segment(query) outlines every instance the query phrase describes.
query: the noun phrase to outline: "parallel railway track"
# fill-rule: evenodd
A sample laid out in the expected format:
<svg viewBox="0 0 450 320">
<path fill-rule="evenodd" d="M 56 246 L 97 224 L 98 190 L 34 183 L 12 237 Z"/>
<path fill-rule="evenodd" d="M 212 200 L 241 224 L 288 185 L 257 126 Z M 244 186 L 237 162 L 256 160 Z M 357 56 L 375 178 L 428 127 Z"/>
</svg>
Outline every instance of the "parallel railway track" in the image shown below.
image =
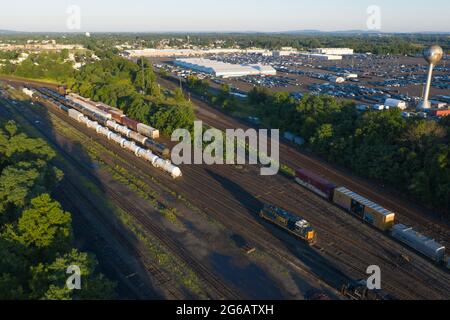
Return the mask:
<svg viewBox="0 0 450 320">
<path fill-rule="evenodd" d="M 257 212 L 257 208 L 254 203 L 240 203 L 242 199 L 236 200 L 226 196 L 223 192 L 215 192 L 216 196 L 213 197 L 211 192 L 204 192 L 206 184 L 211 190 L 215 190 L 204 169 L 185 166 L 183 169 L 185 173 L 185 181 L 175 182 L 157 173 L 151 174 L 165 184 L 188 195 L 195 193 L 200 195 L 194 200 L 199 204 L 217 217 L 226 225 L 238 230 L 254 241 L 265 250 L 301 270 L 305 269 L 303 265 L 292 259 L 292 254 L 284 251 L 285 257 L 280 256 L 280 248 L 270 242 L 268 237 L 274 237 L 259 223 L 255 222 L 254 217 L 250 218 L 241 211 L 250 211 L 254 216 Z M 394 269 L 399 267 L 392 261 L 398 253 L 391 249 L 388 239 L 381 239 L 383 235 L 366 228 L 364 233 L 356 239 L 346 239 L 350 227 L 360 231 L 358 224 L 362 222 L 349 218 L 351 222 L 344 218 L 340 222 L 323 228 L 323 220 L 312 215 L 307 217 L 319 231 L 319 238 L 332 242 L 346 242 L 346 246 L 338 245 L 338 250 L 344 253 L 350 261 L 336 253 L 334 249 L 325 249 L 325 252 L 340 262 L 339 264 L 353 274 L 361 273 L 361 269 L 368 260 L 374 258 L 380 261 Z M 443 275 L 438 270 L 430 269 L 428 262 L 415 259 L 415 264 L 406 267 L 412 270 L 394 270 L 392 288 L 388 284 L 389 290 L 403 298 L 438 298 L 449 294 L 446 286 L 437 293 L 421 285 L 421 292 L 416 288 L 415 283 L 436 283 L 437 286 L 443 284 L 435 278 Z M 250 184 L 252 192 L 259 195 L 263 195 L 264 199 L 282 204 L 287 203 L 290 207 L 301 206 L 313 212 L 335 216 L 339 216 L 331 204 L 320 199 L 298 186 L 296 191 L 302 190 L 304 195 L 308 200 L 299 201 L 298 194 L 294 197 L 292 193 L 283 192 L 283 196 L 266 194 L 264 185 L 249 176 L 236 177 L 237 171 L 224 168 L 215 170 L 223 170 L 220 174 L 226 177 L 234 177 L 241 183 Z M 147 164 L 135 159 L 133 167 L 137 168 L 142 172 L 148 172 Z M 375 245 L 362 247 L 361 239 L 368 239 Z M 228 213 L 233 213 L 232 217 L 217 209 L 218 206 L 226 209 Z M 130 159 L 134 156 L 122 152 L 121 157 Z M 415 276 L 424 272 L 431 275 L 422 277 Z M 406 276 L 400 276 L 397 281 L 396 275 L 406 272 Z M 286 189 L 297 185 L 284 184 Z M 274 236 L 284 242 L 285 237 Z M 341 232 L 334 231 L 337 226 Z M 94 138 L 94 139 L 102 143 L 101 139 Z M 358 267 L 354 266 L 358 260 Z M 213 198 L 216 204 L 212 205 Z M 410 286 L 404 284 L 411 282 Z M 374 247 L 377 251 L 373 252 Z M 340 279 L 344 280 L 345 276 Z"/>
<path fill-rule="evenodd" d="M 239 231 L 245 234 L 251 231 L 252 235 L 251 240 L 266 251 L 288 263 L 301 271 L 306 267 L 292 259 L 292 254 L 280 252 L 280 248 L 266 239 L 271 236 L 260 223 L 256 222 L 254 217 L 250 218 L 243 214 L 248 208 L 253 208 L 252 213 L 255 217 L 258 211 L 254 203 L 246 203 L 243 208 L 236 210 L 236 200 L 231 198 L 225 193 L 220 193 L 213 197 L 211 191 L 218 189 L 209 183 L 210 189 L 206 192 L 204 186 L 207 179 L 203 169 L 194 167 L 184 166 L 185 176 L 195 184 L 182 187 L 185 194 L 192 194 L 193 191 L 198 194 L 200 199 L 204 199 L 202 207 L 219 217 L 221 221 L 236 229 L 236 225 L 243 226 Z M 363 248 L 358 250 L 358 254 L 351 252 L 362 246 L 361 242 L 350 239 L 343 239 L 347 243 L 345 251 L 347 258 L 351 258 L 351 264 L 345 258 L 335 254 L 333 250 L 326 251 L 354 274 L 362 275 L 362 271 L 367 267 L 367 261 L 376 259 L 388 265 L 392 265 L 391 259 L 377 254 L 369 254 L 378 244 L 380 235 L 375 232 L 376 236 L 372 240 L 371 244 L 367 245 Z M 341 238 L 348 231 L 347 227 L 348 219 L 356 226 L 361 222 L 355 221 L 344 213 L 344 217 L 342 221 L 343 228 L 341 233 L 333 231 L 340 224 L 333 224 L 328 228 L 319 228 L 319 237 L 331 242 Z M 309 197 L 307 201 L 301 202 L 301 206 L 306 210 L 314 212 L 321 212 L 325 210 L 340 211 L 330 204 L 319 199 L 316 201 L 320 204 L 312 205 Z M 413 298 L 419 295 L 411 295 L 410 291 L 402 288 L 409 279 L 404 279 L 400 281 L 393 281 L 394 286 L 386 285 L 395 294 L 404 298 Z M 253 184 L 252 190 L 257 190 L 259 194 L 264 194 L 265 188 L 251 177 L 241 178 L 242 182 Z M 223 176 L 232 177 L 238 175 L 235 170 L 228 170 L 224 168 L 215 168 L 215 170 L 224 170 Z M 180 185 L 184 185 L 184 182 L 174 182 L 170 179 L 166 179 L 166 183 L 170 183 L 173 189 L 180 189 Z M 137 161 L 135 165 L 143 172 L 148 170 L 147 164 L 139 165 Z M 277 203 L 281 201 L 279 197 L 272 198 L 266 194 L 267 199 Z M 320 220 L 307 217 L 317 226 L 321 225 Z M 298 199 L 290 199 L 282 201 L 290 204 L 298 201 Z M 410 279 L 424 283 L 425 279 L 414 278 L 409 274 Z M 388 249 L 390 244 L 378 249 L 382 253 Z M 425 298 L 435 296 L 432 294 L 423 294 L 420 298 Z M 358 268 L 354 265 L 358 260 Z M 340 281 L 345 281 L 343 276 Z M 214 208 L 221 208 L 220 211 Z M 327 238 L 322 236 L 327 234 Z M 303 192 L 308 195 L 307 191 Z"/>
<path fill-rule="evenodd" d="M 450 247 L 450 221 L 442 219 L 434 214 L 429 214 L 431 209 L 427 209 L 415 204 L 411 204 L 411 199 L 405 199 L 398 193 L 391 190 L 386 190 L 373 183 L 364 180 L 349 173 L 344 170 L 338 169 L 318 158 L 304 153 L 286 143 L 280 142 L 280 162 L 294 168 L 301 167 L 320 174 L 339 185 L 345 186 L 377 203 L 394 211 L 397 215 L 397 221 L 413 227 L 433 237 L 447 247 Z M 236 128 L 247 129 L 251 127 L 239 120 L 233 118 L 200 100 L 196 94 L 192 94 L 191 98 L 198 107 L 197 115 L 199 119 L 212 126 L 222 130 Z M 158 79 L 165 85 L 174 89 L 178 85 L 171 80 Z M 391 197 L 395 194 L 395 198 Z"/>
<path fill-rule="evenodd" d="M 392 265 L 391 259 L 381 256 L 385 251 L 393 252 L 389 246 L 393 244 L 388 243 L 376 250 L 381 253 L 372 253 L 383 236 L 372 230 L 365 231 L 365 236 L 372 240 L 373 245 L 363 245 L 363 242 L 352 239 L 343 238 L 343 234 L 349 234 L 347 222 L 352 221 L 351 226 L 358 230 L 362 222 L 357 221 L 325 201 L 318 199 L 316 204 L 312 203 L 307 190 L 303 193 L 309 200 L 298 203 L 298 197 L 294 198 L 287 192 L 290 198 L 285 200 L 285 197 L 266 195 L 267 200 L 280 203 L 286 203 L 292 206 L 296 202 L 306 210 L 313 212 L 325 212 L 330 215 L 329 209 L 336 217 L 336 211 L 344 215 L 341 222 L 343 228 L 341 232 L 334 231 L 340 224 L 332 224 L 326 228 L 319 227 L 323 222 L 313 216 L 307 218 L 319 229 L 319 238 L 323 238 L 330 242 L 340 241 L 348 243 L 344 246 L 339 246 L 339 250 L 347 255 L 342 258 L 331 249 L 325 251 L 343 265 L 346 272 L 355 275 L 363 275 L 363 271 L 367 266 L 367 261 L 375 260 L 383 263 L 383 268 L 389 266 L 387 273 L 394 272 L 394 274 L 388 276 L 384 283 L 391 293 L 402 298 L 439 298 L 445 296 L 446 291 L 437 294 L 423 285 L 428 280 L 435 280 L 431 278 L 419 278 L 409 272 L 404 276 L 399 275 L 406 271 L 394 270 L 398 268 Z M 292 258 L 292 253 L 281 251 L 279 247 L 268 241 L 272 235 L 258 222 L 242 213 L 250 209 L 253 215 L 257 215 L 257 209 L 251 201 L 244 203 L 242 209 L 237 209 L 235 199 L 220 191 L 220 188 L 213 186 L 214 180 L 207 182 L 209 180 L 203 169 L 198 167 L 184 166 L 185 178 L 181 181 L 174 181 L 158 173 L 158 179 L 163 179 L 173 190 L 180 190 L 185 194 L 198 193 L 196 200 L 202 203 L 202 207 L 219 218 L 221 222 L 236 230 L 236 225 L 243 226 L 238 229 L 260 247 L 300 271 L 304 270 L 305 266 Z M 259 194 L 264 195 L 265 187 L 250 176 L 239 177 L 240 183 L 254 185 L 250 188 Z M 231 177 L 238 175 L 235 170 L 230 170 L 224 166 L 214 169 L 220 171 L 222 176 Z M 144 172 L 148 171 L 148 165 L 139 159 L 135 163 L 135 167 Z M 420 293 L 416 287 L 418 283 L 422 283 Z M 124 157 L 134 158 L 131 154 L 124 154 Z M 187 180 L 194 183 L 185 186 Z M 209 185 L 209 190 L 205 191 L 205 184 Z M 343 276 L 340 281 L 345 281 Z M 412 286 L 406 285 L 413 282 Z M 124 152 L 120 148 L 118 152 Z M 226 208 L 226 213 L 222 210 Z M 242 197 L 239 202 L 243 201 Z M 323 235 L 327 235 L 326 239 Z"/>
<path fill-rule="evenodd" d="M 44 136 L 53 147 L 57 150 L 75 167 L 86 176 L 97 186 L 104 190 L 106 195 L 112 199 L 115 205 L 119 207 L 133 217 L 147 230 L 153 235 L 157 237 L 166 247 L 194 271 L 209 287 L 214 292 L 211 298 L 224 299 L 240 299 L 244 297 L 234 288 L 232 289 L 207 267 L 195 258 L 177 241 L 166 234 L 162 228 L 151 222 L 147 214 L 134 204 L 111 188 L 102 184 L 95 175 L 93 175 L 89 168 L 75 160 L 67 151 L 54 141 L 50 135 L 38 126 L 30 119 L 25 114 L 20 115 L 27 120 L 29 124 L 36 128 L 42 136 Z"/>
</svg>

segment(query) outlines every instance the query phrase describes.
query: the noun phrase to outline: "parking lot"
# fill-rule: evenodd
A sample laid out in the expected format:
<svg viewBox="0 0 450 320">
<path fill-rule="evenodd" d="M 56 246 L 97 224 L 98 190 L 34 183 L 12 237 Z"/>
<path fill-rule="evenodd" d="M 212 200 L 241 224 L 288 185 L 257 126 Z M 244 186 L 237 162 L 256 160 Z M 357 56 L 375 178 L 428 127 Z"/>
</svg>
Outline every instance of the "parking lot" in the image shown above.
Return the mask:
<svg viewBox="0 0 450 320">
<path fill-rule="evenodd" d="M 367 54 L 355 54 L 351 56 L 345 56 L 339 61 L 327 61 L 305 55 L 277 56 L 265 56 L 257 54 L 236 54 L 234 55 L 214 55 L 207 58 L 229 63 L 240 64 L 260 64 L 269 65 L 277 70 L 277 76 L 251 76 L 227 79 L 217 78 L 212 75 L 199 73 L 174 66 L 171 59 L 152 59 L 155 66 L 181 78 L 185 78 L 190 75 L 194 75 L 202 79 L 208 79 L 212 87 L 217 87 L 224 83 L 229 84 L 233 92 L 245 93 L 251 90 L 254 86 L 264 87 L 272 92 L 285 91 L 289 92 L 295 97 L 300 98 L 304 93 L 309 92 L 315 94 L 326 94 L 339 98 L 351 99 L 357 103 L 370 105 L 382 103 L 388 98 L 403 100 L 411 107 L 415 106 L 420 99 L 426 79 L 428 66 L 422 57 L 396 56 L 386 56 Z M 448 96 L 450 91 L 450 69 L 447 56 L 434 70 L 431 92 L 431 97 Z"/>
</svg>

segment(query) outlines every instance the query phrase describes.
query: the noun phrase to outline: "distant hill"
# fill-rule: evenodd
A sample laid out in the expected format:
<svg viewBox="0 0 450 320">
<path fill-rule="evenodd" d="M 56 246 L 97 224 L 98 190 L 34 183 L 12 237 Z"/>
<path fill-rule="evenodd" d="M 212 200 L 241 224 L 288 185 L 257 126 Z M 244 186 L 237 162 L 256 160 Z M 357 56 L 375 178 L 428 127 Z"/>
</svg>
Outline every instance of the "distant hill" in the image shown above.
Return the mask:
<svg viewBox="0 0 450 320">
<path fill-rule="evenodd" d="M 27 32 L 22 32 L 7 30 L 0 30 L 0 35 L 11 35 L 16 34 L 25 33 Z"/>
<path fill-rule="evenodd" d="M 450 32 L 446 31 L 445 32 L 441 31 L 429 31 L 407 32 L 387 32 L 375 30 L 346 30 L 326 31 L 311 29 L 304 30 L 292 30 L 280 32 L 270 32 L 268 33 L 277 34 L 300 35 L 401 35 L 410 34 L 433 35 L 450 35 Z"/>
</svg>

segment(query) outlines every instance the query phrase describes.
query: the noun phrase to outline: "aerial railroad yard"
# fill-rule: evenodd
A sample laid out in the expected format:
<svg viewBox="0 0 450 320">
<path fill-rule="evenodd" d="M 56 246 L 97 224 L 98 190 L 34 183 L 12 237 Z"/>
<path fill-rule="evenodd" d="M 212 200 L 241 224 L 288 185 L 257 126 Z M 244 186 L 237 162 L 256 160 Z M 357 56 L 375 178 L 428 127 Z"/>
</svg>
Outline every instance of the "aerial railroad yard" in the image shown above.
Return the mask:
<svg viewBox="0 0 450 320">
<path fill-rule="evenodd" d="M 344 298 L 340 292 L 343 285 L 365 278 L 367 265 L 379 265 L 383 273 L 383 292 L 398 299 L 444 298 L 448 292 L 450 277 L 444 266 L 413 250 L 383 230 L 378 230 L 289 178 L 283 175 L 264 177 L 259 175 L 255 166 L 181 166 L 182 175 L 176 179 L 104 137 L 69 116 L 55 100 L 39 96 L 32 104 L 26 101 L 15 101 L 9 97 L 1 97 L 6 109 L 34 128 L 59 150 L 75 167 L 78 172 L 97 185 L 106 198 L 141 224 L 144 231 L 150 233 L 183 264 L 188 266 L 197 284 L 190 294 L 215 298 L 306 298 L 311 290 L 318 290 L 334 296 Z M 259 217 L 261 211 L 266 204 L 275 205 L 302 217 L 313 226 L 317 239 L 311 244 L 286 232 L 281 227 Z M 158 204 L 148 212 L 149 204 L 136 189 L 131 188 L 104 168 L 122 166 L 122 173 L 132 175 L 129 179 L 153 190 L 151 205 Z M 281 160 L 314 170 L 323 167 L 321 163 L 308 167 L 297 159 L 313 160 L 287 145 L 281 145 Z M 80 155 L 73 152 L 73 146 L 85 143 L 106 150 L 96 155 L 97 159 L 85 163 Z M 337 170 L 327 168 L 331 174 L 342 178 L 334 180 L 335 184 L 345 180 L 345 185 L 372 198 L 375 192 L 365 193 L 367 184 L 363 182 L 348 183 L 353 178 Z M 437 239 L 448 239 L 448 228 L 436 221 L 426 230 Z M 393 210 L 401 222 L 407 224 L 413 217 L 395 209 L 404 207 L 399 203 Z M 176 209 L 170 217 L 148 213 L 158 210 L 160 206 Z M 158 285 L 158 274 L 168 272 L 147 267 L 148 277 Z M 167 297 L 184 298 L 186 288 L 181 286 L 178 293 L 166 291 Z M 18 90 L 24 86 L 33 87 L 33 84 L 7 81 Z M 252 291 L 261 286 L 261 276 L 272 289 Z M 208 117 L 201 113 L 207 123 L 220 127 L 220 123 L 213 123 L 214 116 Z M 157 140 L 166 145 L 172 144 L 164 136 Z M 248 273 L 259 273 L 258 280 L 244 274 Z M 391 209 L 389 198 L 381 203 Z M 75 130 L 77 139 L 66 131 Z M 136 256 L 145 265 L 142 253 Z M 215 110 L 210 108 L 207 114 L 214 115 Z M 131 193 L 139 201 L 130 200 Z M 234 121 L 223 116 L 224 121 Z M 174 239 L 169 233 L 178 234 Z"/>
</svg>

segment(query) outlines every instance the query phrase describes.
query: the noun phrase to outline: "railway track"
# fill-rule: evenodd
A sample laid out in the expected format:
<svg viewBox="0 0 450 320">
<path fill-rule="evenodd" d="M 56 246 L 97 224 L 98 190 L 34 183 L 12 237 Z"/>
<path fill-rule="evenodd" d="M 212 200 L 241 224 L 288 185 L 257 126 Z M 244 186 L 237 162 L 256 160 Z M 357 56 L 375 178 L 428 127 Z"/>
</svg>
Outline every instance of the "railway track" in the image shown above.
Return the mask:
<svg viewBox="0 0 450 320">
<path fill-rule="evenodd" d="M 379 246 L 380 240 L 385 240 L 382 235 L 375 233 L 374 239 L 368 243 L 361 241 L 361 237 L 358 234 L 358 240 L 352 239 L 352 233 L 356 233 L 360 228 L 366 228 L 365 236 L 368 238 L 373 231 L 368 226 L 360 227 L 360 221 L 353 221 L 353 217 L 348 217 L 346 213 L 340 212 L 341 216 L 344 215 L 343 220 L 338 223 L 334 223 L 335 213 L 331 215 L 325 211 L 326 216 L 329 216 L 329 223 L 324 227 L 323 220 L 312 215 L 307 215 L 306 217 L 318 231 L 318 235 L 319 239 L 318 244 L 326 242 L 331 243 L 335 242 L 339 239 L 339 251 L 345 253 L 345 258 L 335 254 L 333 248 L 328 249 L 324 246 L 326 252 L 336 260 L 341 260 L 341 265 L 346 267 L 347 274 L 352 274 L 356 277 L 365 277 L 365 270 L 369 264 L 379 264 L 389 276 L 384 276 L 384 283 L 387 283 L 386 287 L 391 287 L 393 293 L 397 296 L 408 298 L 413 298 L 418 296 L 417 292 L 404 290 L 403 287 L 408 286 L 408 283 L 420 284 L 420 288 L 428 292 L 427 282 L 428 278 L 419 278 L 409 271 L 406 277 L 402 275 L 406 270 L 398 270 L 396 265 L 392 266 L 392 262 L 391 257 L 380 255 L 394 244 L 384 242 L 384 247 Z M 320 212 L 324 212 L 323 206 L 313 205 L 304 202 L 300 203 L 295 199 L 282 199 L 278 196 L 267 194 L 267 190 L 260 190 L 260 194 L 264 195 L 264 199 L 268 202 L 277 204 L 285 208 L 288 203 L 288 208 L 293 212 L 298 212 L 298 208 L 301 207 L 303 211 Z M 258 209 L 248 209 L 255 206 L 250 203 L 244 203 L 241 211 L 249 211 L 256 217 Z M 448 295 L 447 291 L 442 291 L 437 296 L 436 293 L 423 294 L 420 298 L 438 297 Z M 256 222 L 252 218 L 246 219 L 242 222 L 247 226 L 253 225 L 253 230 L 257 230 Z M 225 201 L 226 194 L 221 189 L 222 198 L 220 204 L 222 206 L 226 206 Z M 346 225 L 350 218 L 352 231 Z M 226 207 L 228 215 L 232 212 L 230 207 Z M 227 176 L 229 179 L 233 173 L 227 172 Z M 220 187 L 218 186 L 213 186 L 212 190 Z M 394 251 L 390 250 L 392 257 Z M 239 183 L 244 183 L 241 178 Z M 215 198 L 210 195 L 209 199 Z M 340 209 L 332 208 L 336 211 Z M 197 189 L 196 192 L 202 192 Z M 334 230 L 338 228 L 339 232 Z M 192 177 L 192 173 L 188 176 Z"/>
<path fill-rule="evenodd" d="M 146 212 L 144 212 L 133 203 L 119 194 L 111 188 L 102 184 L 95 175 L 93 175 L 89 168 L 73 159 L 67 151 L 56 143 L 52 137 L 23 114 L 21 115 L 31 125 L 43 135 L 55 149 L 59 151 L 70 163 L 86 176 L 97 186 L 103 189 L 106 195 L 111 198 L 116 205 L 133 217 L 152 234 L 156 237 L 185 263 L 215 292 L 212 298 L 225 299 L 243 299 L 236 289 L 232 289 L 204 265 L 196 259 L 179 243 L 167 235 L 161 227 L 154 225 L 148 217 Z M 14 108 L 7 102 L 10 108 Z"/>
<path fill-rule="evenodd" d="M 83 218 L 84 223 L 80 223 L 78 228 L 87 229 L 89 224 L 88 218 L 85 218 L 83 212 L 77 209 L 79 205 L 78 201 L 82 201 L 90 207 L 92 211 L 96 212 L 96 217 L 100 218 L 102 223 L 114 237 L 116 241 L 130 252 L 133 252 L 136 257 L 139 258 L 145 268 L 151 275 L 158 287 L 163 290 L 165 294 L 165 298 L 172 299 L 183 299 L 184 294 L 173 285 L 173 279 L 170 277 L 152 261 L 146 257 L 140 249 L 135 247 L 131 243 L 109 220 L 104 218 L 103 213 L 97 208 L 97 204 L 92 201 L 89 197 L 85 196 L 83 191 L 70 181 L 66 180 L 60 190 L 60 194 L 65 203 L 70 204 L 72 213 L 76 213 Z M 118 262 L 117 253 L 107 242 L 104 238 L 96 233 L 93 238 L 94 238 L 96 248 L 101 247 L 102 253 L 107 250 L 109 261 L 113 261 L 117 265 L 115 269 L 117 273 L 121 273 L 125 281 L 133 281 L 128 278 L 136 278 L 133 282 L 134 291 L 138 291 L 137 297 L 141 299 L 148 299 L 152 295 L 141 295 L 140 292 L 144 284 L 142 280 L 127 264 L 122 261 Z M 92 233 L 92 230 L 88 230 L 88 233 Z"/>
<path fill-rule="evenodd" d="M 381 205 L 388 208 L 397 213 L 398 221 L 407 225 L 412 225 L 415 229 L 423 232 L 435 238 L 445 246 L 450 248 L 450 225 L 449 221 L 440 219 L 433 214 L 425 214 L 428 210 L 416 204 L 413 205 L 404 203 L 406 201 L 411 202 L 411 199 L 404 199 L 398 192 L 388 191 L 391 194 L 386 194 L 387 191 L 373 183 L 369 182 L 336 168 L 313 156 L 305 154 L 286 143 L 280 142 L 280 162 L 289 166 L 294 169 L 300 166 L 313 172 L 320 173 L 328 179 L 336 183 L 347 187 Z M 197 113 L 198 118 L 211 126 L 221 130 L 236 128 L 248 129 L 251 127 L 242 122 L 227 115 L 199 99 L 197 95 L 193 94 L 190 96 L 198 108 Z M 159 80 L 165 85 L 173 88 L 177 85 L 169 80 Z M 393 193 L 397 198 L 392 198 Z"/>
<path fill-rule="evenodd" d="M 144 182 L 153 183 L 148 179 L 143 178 L 149 173 L 149 164 L 141 159 L 136 159 L 133 155 L 114 145 L 110 145 L 110 143 L 102 137 L 94 135 L 86 128 L 66 116 L 58 110 L 49 109 L 50 112 L 56 116 L 62 121 L 69 123 L 82 132 L 90 136 L 93 140 L 102 144 L 106 143 L 109 148 L 128 161 L 125 163 L 120 164 L 126 168 L 130 168 L 129 172 L 135 172 L 139 169 L 140 173 L 136 173 L 137 177 L 144 180 Z M 271 253 L 275 257 L 279 258 L 297 271 L 307 276 L 309 275 L 305 272 L 305 266 L 296 262 L 292 261 L 292 255 L 287 253 L 283 254 L 280 253 L 278 248 L 266 240 L 267 238 L 271 236 L 270 233 L 266 233 L 265 235 L 254 240 L 255 243 L 261 244 L 265 242 L 264 250 Z M 334 285 L 337 290 L 339 289 L 341 284 L 347 283 L 352 280 L 341 273 L 341 272 L 333 267 L 329 266 L 333 272 L 333 276 L 339 283 Z M 164 182 L 169 185 L 176 187 L 180 181 L 177 182 L 155 169 L 152 176 L 157 178 L 159 180 L 165 180 Z M 225 215 L 221 216 L 224 218 L 221 222 L 225 222 L 231 229 L 236 222 Z M 196 188 L 197 192 L 205 199 L 209 198 L 207 193 L 205 193 L 204 188 L 197 187 L 204 184 L 199 183 Z M 252 231 L 243 225 L 242 232 L 247 233 Z M 189 188 L 183 190 L 185 194 L 193 193 Z M 320 279 L 321 283 L 325 284 L 326 280 Z M 222 208 L 226 208 L 226 204 L 221 204 Z M 174 188 L 174 190 L 179 190 L 179 188 Z M 318 269 L 321 265 L 317 265 Z"/>
<path fill-rule="evenodd" d="M 208 202 L 218 197 L 211 197 L 211 192 L 205 192 L 204 189 L 197 186 L 204 186 L 206 181 L 205 177 L 198 177 L 199 180 L 195 181 L 195 184 L 184 188 L 184 192 L 190 195 L 194 191 L 200 194 L 202 198 L 207 200 L 206 209 L 209 211 L 221 211 L 219 210 L 214 210 L 215 207 L 226 208 L 228 213 L 235 212 L 231 220 L 229 216 L 225 216 L 220 212 L 215 212 L 215 214 L 222 214 L 222 218 L 221 221 L 228 221 L 228 225 L 232 219 L 234 225 L 239 224 L 245 226 L 245 229 L 249 229 L 249 225 L 252 228 L 249 230 L 259 236 L 253 240 L 259 244 L 264 244 L 263 248 L 271 253 L 275 252 L 278 257 L 280 258 L 279 247 L 274 246 L 272 248 L 263 242 L 266 238 L 272 236 L 266 232 L 264 234 L 262 229 L 257 227 L 258 223 L 255 223 L 254 219 L 250 219 L 242 220 L 242 212 L 236 211 L 236 208 L 229 204 L 234 201 L 227 200 L 229 202 L 221 201 L 215 205 L 212 205 Z M 425 298 L 434 297 L 433 293 L 429 295 L 425 294 L 420 295 L 416 294 L 412 296 L 409 292 L 415 288 L 408 288 L 408 290 L 402 289 L 402 287 L 407 280 L 412 280 L 411 278 L 401 281 L 402 283 L 393 287 L 391 291 L 400 296 L 406 298 Z M 368 261 L 367 255 L 364 255 L 364 250 L 359 252 L 362 256 L 350 255 L 352 259 L 350 265 L 348 260 L 344 262 L 355 270 L 354 274 L 357 270 L 360 272 L 362 267 L 366 268 L 367 264 L 363 265 L 364 261 Z M 190 180 L 195 179 L 198 175 L 203 176 L 202 170 L 195 167 L 186 166 L 184 169 L 185 173 L 185 176 L 188 176 Z M 292 255 L 287 254 L 287 255 L 281 258 L 290 264 L 294 266 L 297 264 L 292 259 Z M 336 232 L 331 235 L 335 238 L 330 241 L 334 241 L 337 239 L 342 238 L 342 234 L 349 231 L 345 229 L 343 233 L 338 233 Z M 353 242 L 347 251 L 350 252 L 361 245 L 360 243 Z M 247 178 L 245 179 L 241 178 L 241 181 L 247 183 L 254 182 L 254 178 Z M 323 207 L 315 208 L 310 206 L 306 208 L 319 212 L 319 209 L 323 211 Z M 173 180 L 165 179 L 171 183 L 176 190 L 177 185 L 184 183 L 174 183 Z M 359 267 L 356 271 L 353 263 L 356 261 L 360 261 Z M 321 233 L 325 234 L 331 230 L 324 229 Z M 254 204 L 246 203 L 247 207 L 254 207 Z M 414 279 L 416 283 L 418 281 L 423 282 L 424 279 Z M 222 193 L 219 199 L 223 200 L 225 195 Z M 391 264 L 393 263 L 385 258 L 384 261 Z M 148 171 L 146 167 L 142 167 L 142 171 Z M 224 172 L 223 175 L 230 175 L 230 172 Z M 189 170 L 200 170 L 200 172 L 192 172 Z M 297 268 L 303 269 L 305 267 L 297 265 Z M 344 259 L 337 256 L 336 260 Z M 367 250 L 373 250 L 373 248 L 364 248 Z M 256 214 L 257 210 L 254 210 L 252 214 Z M 274 201 L 280 201 L 280 199 L 274 199 Z M 328 203 L 326 203 L 327 206 L 332 206 Z M 210 190 L 215 190 L 215 188 L 210 188 Z M 246 208 L 241 208 L 244 212 Z M 362 222 L 355 221 L 357 224 Z M 258 192 L 262 192 L 265 190 L 261 190 Z M 386 251 L 386 248 L 381 249 Z M 159 177 L 164 179 L 165 177 Z M 291 200 L 286 202 L 292 202 Z M 306 204 L 302 204 L 304 207 Z M 231 224 L 230 227 L 234 227 Z M 366 257 L 363 260 L 362 257 Z"/>
<path fill-rule="evenodd" d="M 201 203 L 201 200 L 207 200 L 205 205 L 201 205 L 217 217 L 221 217 L 221 222 L 225 221 L 225 224 L 235 229 L 237 228 L 236 225 L 241 225 L 246 227 L 239 228 L 250 238 L 255 240 L 265 250 L 271 253 L 275 252 L 275 255 L 294 267 L 300 270 L 304 269 L 304 265 L 302 265 L 292 259 L 292 255 L 288 251 L 285 257 L 280 257 L 279 253 L 280 248 L 271 243 L 267 244 L 267 239 L 272 239 L 273 235 L 268 232 L 264 228 L 258 227 L 259 223 L 255 223 L 254 218 L 248 219 L 243 219 L 244 214 L 242 212 L 252 207 L 256 208 L 254 204 L 250 203 L 244 203 L 244 206 L 236 206 L 236 199 L 224 199 L 224 193 L 219 193 L 213 198 L 210 192 L 203 192 L 206 185 L 212 190 L 211 180 L 205 174 L 203 169 L 189 167 L 185 165 L 184 169 L 186 178 L 182 181 L 176 183 L 158 173 L 153 174 L 158 180 L 162 180 L 165 184 L 170 185 L 176 190 L 180 190 L 184 193 L 190 195 L 194 193 L 198 193 L 202 196 L 196 198 L 197 203 Z M 436 295 L 421 292 L 420 296 L 416 291 L 414 285 L 405 289 L 401 289 L 405 281 L 415 280 L 411 282 L 414 283 L 419 281 L 422 283 L 427 280 L 431 283 L 435 279 L 431 278 L 412 278 L 401 278 L 400 284 L 391 290 L 406 298 L 416 298 L 419 296 L 422 298 L 429 298 Z M 363 264 L 361 257 L 368 257 L 361 254 L 366 248 L 360 249 L 356 255 L 351 255 L 353 248 L 358 248 L 362 245 L 356 240 L 352 240 L 345 251 L 348 253 L 352 260 L 348 261 L 338 255 L 335 260 L 340 260 L 341 264 L 345 264 L 349 269 L 353 269 L 353 273 L 357 273 L 352 262 L 357 261 L 358 257 Z M 303 206 L 314 212 L 324 212 L 324 208 L 332 206 L 327 201 L 325 205 L 319 199 L 315 207 L 309 203 L 314 196 L 305 191 L 305 198 L 308 198 L 308 202 L 298 203 Z M 333 235 L 329 237 L 330 241 L 336 241 L 336 239 L 342 239 L 342 235 L 349 232 L 347 218 L 342 221 L 343 233 L 333 233 L 328 229 L 324 229 L 319 233 L 319 237 L 322 238 L 321 233 Z M 250 188 L 259 194 L 264 194 L 264 185 L 254 179 L 251 177 L 240 177 L 239 182 L 246 183 L 252 182 L 254 185 Z M 148 172 L 148 166 L 140 160 L 137 161 L 133 156 L 129 154 L 125 155 L 122 149 L 121 155 L 125 158 L 135 159 L 133 163 L 143 172 Z M 277 197 L 271 198 L 267 195 L 264 197 L 272 201 L 284 204 L 285 201 L 291 204 L 299 199 L 293 198 L 288 199 Z M 376 244 L 379 240 L 378 237 L 383 235 L 372 232 L 374 230 L 370 230 L 363 235 L 369 239 L 372 239 L 368 234 L 376 234 L 373 240 Z M 388 256 L 382 256 L 377 253 L 374 257 L 392 265 L 392 262 Z M 228 216 L 219 210 L 212 208 L 217 206 L 229 210 L 226 212 L 234 212 L 232 217 Z M 390 244 L 386 244 L 387 247 L 381 247 L 377 249 L 381 252 L 389 252 L 388 255 L 392 255 L 392 253 L 396 251 L 388 250 Z M 215 205 L 211 205 L 210 200 L 217 197 L 222 200 Z M 224 169 L 222 176 L 228 176 L 235 171 Z M 356 225 L 362 223 L 358 220 L 350 226 L 355 227 L 355 233 L 360 227 Z M 185 185 L 186 180 L 195 180 L 193 185 Z M 322 224 L 323 220 L 316 218 L 317 225 Z M 279 240 L 286 241 L 283 235 Z M 257 213 L 257 209 L 253 209 L 253 214 Z M 418 273 L 424 270 L 416 268 Z M 334 250 L 331 250 L 327 253 L 331 254 Z M 286 187 L 293 187 L 287 184 Z M 357 269 L 360 273 L 360 268 Z"/>
</svg>

